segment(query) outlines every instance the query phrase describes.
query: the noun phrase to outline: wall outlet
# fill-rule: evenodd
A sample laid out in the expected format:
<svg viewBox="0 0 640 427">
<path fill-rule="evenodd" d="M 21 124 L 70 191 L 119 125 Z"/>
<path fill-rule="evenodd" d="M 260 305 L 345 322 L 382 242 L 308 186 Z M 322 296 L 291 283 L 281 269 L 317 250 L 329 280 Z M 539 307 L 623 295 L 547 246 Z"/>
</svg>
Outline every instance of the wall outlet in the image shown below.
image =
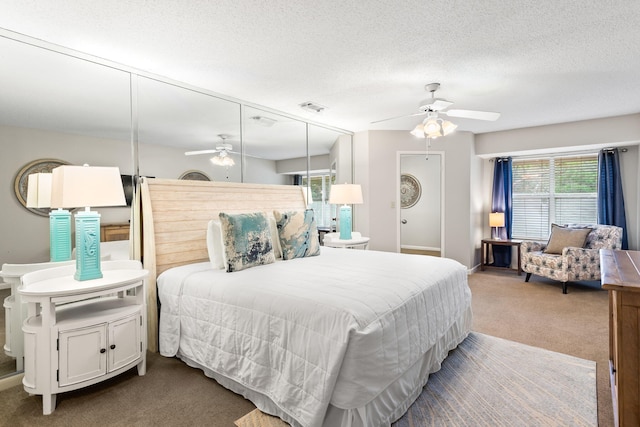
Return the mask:
<svg viewBox="0 0 640 427">
<path fill-rule="evenodd" d="M 391 209 L 395 209 L 396 205 L 395 201 L 392 201 L 390 204 Z"/>
</svg>

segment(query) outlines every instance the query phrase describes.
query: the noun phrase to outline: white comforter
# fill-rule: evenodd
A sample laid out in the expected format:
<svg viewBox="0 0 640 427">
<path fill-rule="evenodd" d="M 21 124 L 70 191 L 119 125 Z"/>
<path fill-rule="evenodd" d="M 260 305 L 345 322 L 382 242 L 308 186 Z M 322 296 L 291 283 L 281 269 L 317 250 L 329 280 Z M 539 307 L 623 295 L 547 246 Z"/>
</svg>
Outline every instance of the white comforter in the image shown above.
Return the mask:
<svg viewBox="0 0 640 427">
<path fill-rule="evenodd" d="M 454 260 L 383 252 L 323 248 L 320 256 L 284 261 L 231 273 L 212 269 L 209 263 L 192 264 L 167 271 L 158 278 L 158 292 L 161 304 L 160 331 L 160 353 L 165 356 L 181 355 L 268 397 L 289 416 L 303 426 L 321 426 L 329 404 L 344 409 L 358 408 L 367 404 L 419 359 L 469 307 L 471 298 L 465 267 Z"/>
</svg>

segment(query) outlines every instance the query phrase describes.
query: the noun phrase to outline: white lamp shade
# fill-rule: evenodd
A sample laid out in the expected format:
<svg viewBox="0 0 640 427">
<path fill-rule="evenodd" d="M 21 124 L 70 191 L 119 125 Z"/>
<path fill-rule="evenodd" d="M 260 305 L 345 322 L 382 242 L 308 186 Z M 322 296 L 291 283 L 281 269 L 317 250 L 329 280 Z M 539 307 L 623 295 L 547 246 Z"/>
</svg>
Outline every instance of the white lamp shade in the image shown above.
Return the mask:
<svg viewBox="0 0 640 427">
<path fill-rule="evenodd" d="M 224 156 L 221 152 L 220 155 L 215 156 L 210 159 L 210 160 L 214 165 L 223 166 L 227 166 L 227 167 L 235 165 L 235 161 L 229 156 L 225 153 Z"/>
<path fill-rule="evenodd" d="M 331 204 L 363 204 L 363 199 L 361 186 L 357 184 L 348 184 L 335 184 L 331 186 L 329 202 Z"/>
<path fill-rule="evenodd" d="M 444 136 L 448 135 L 449 134 L 454 131 L 457 127 L 458 126 L 449 121 L 444 120 L 442 123 L 442 128 Z"/>
<path fill-rule="evenodd" d="M 51 207 L 52 173 L 35 173 L 28 176 L 27 196 L 26 207 L 33 208 L 46 208 Z"/>
<path fill-rule="evenodd" d="M 436 138 L 443 135 L 441 125 L 437 119 L 433 118 L 429 118 L 423 123 L 424 132 L 428 137 L 432 138 Z"/>
<path fill-rule="evenodd" d="M 490 227 L 503 227 L 505 224 L 505 214 L 502 212 L 496 212 L 494 213 L 490 213 L 489 218 Z"/>
<path fill-rule="evenodd" d="M 118 167 L 67 166 L 63 165 L 52 170 L 51 207 L 58 208 L 92 207 L 109 206 L 122 206 L 126 204 L 120 172 Z"/>
<path fill-rule="evenodd" d="M 418 124 L 410 133 L 415 136 L 420 138 L 424 138 L 426 137 L 423 124 Z"/>
</svg>

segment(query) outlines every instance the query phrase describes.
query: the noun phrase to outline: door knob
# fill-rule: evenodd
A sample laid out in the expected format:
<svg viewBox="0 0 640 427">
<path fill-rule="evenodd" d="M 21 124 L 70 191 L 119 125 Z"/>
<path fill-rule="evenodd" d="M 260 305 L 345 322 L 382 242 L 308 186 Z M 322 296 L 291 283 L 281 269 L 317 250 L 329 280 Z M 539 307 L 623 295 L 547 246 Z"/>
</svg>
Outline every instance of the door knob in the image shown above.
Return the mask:
<svg viewBox="0 0 640 427">
<path fill-rule="evenodd" d="M 402 225 L 403 224 L 406 224 L 408 222 L 406 221 L 408 220 L 405 219 L 401 220 Z"/>
</svg>

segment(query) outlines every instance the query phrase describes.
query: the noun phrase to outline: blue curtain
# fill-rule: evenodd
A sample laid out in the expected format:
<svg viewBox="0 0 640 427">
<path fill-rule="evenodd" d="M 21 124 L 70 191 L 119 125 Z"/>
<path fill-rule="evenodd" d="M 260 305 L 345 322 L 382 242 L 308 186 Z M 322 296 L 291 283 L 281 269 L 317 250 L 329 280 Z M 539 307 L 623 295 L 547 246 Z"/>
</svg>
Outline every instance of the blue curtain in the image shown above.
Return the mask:
<svg viewBox="0 0 640 427">
<path fill-rule="evenodd" d="M 620 165 L 618 149 L 604 149 L 599 152 L 598 161 L 597 211 L 597 220 L 599 224 L 611 225 L 615 225 L 623 228 L 622 249 L 628 249 L 627 231 L 624 201 L 620 171 Z"/>
<path fill-rule="evenodd" d="M 494 164 L 493 192 L 492 197 L 491 212 L 505 212 L 505 227 L 498 228 L 500 239 L 511 239 L 512 233 L 512 160 L 510 156 L 505 158 L 496 158 Z M 494 261 L 493 265 L 501 267 L 509 267 L 511 264 L 511 246 L 493 246 L 492 248 Z"/>
</svg>

